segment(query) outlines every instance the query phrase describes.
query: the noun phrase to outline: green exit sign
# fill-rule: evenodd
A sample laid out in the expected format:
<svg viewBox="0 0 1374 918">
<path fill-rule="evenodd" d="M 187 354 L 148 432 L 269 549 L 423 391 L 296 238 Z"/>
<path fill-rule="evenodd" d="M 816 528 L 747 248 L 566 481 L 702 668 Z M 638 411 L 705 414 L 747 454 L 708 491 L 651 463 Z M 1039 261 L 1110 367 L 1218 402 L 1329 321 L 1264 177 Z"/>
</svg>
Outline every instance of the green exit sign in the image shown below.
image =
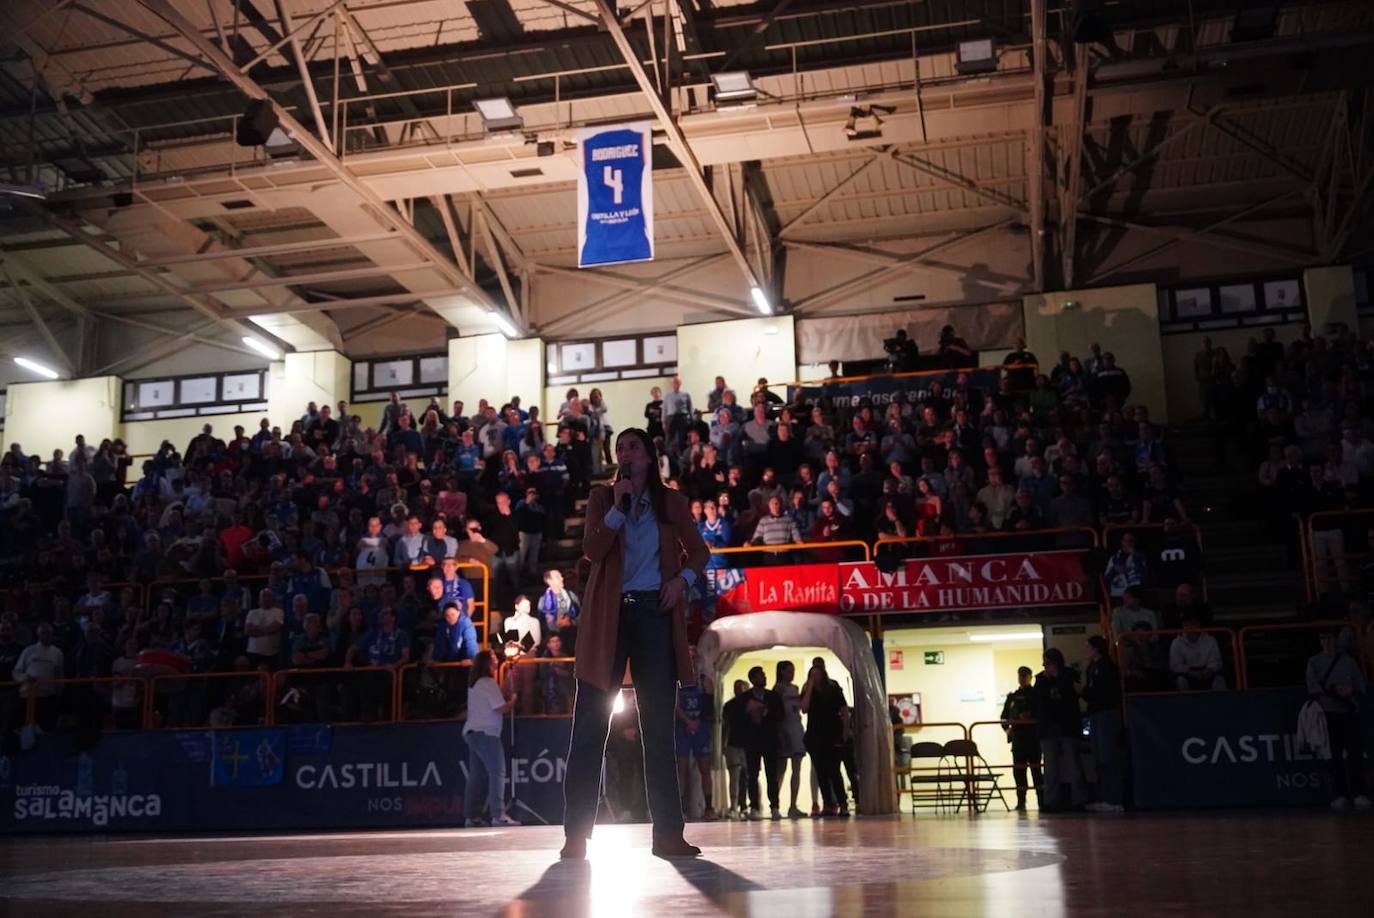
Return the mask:
<svg viewBox="0 0 1374 918">
<path fill-rule="evenodd" d="M 945 655 L 943 651 L 925 651 L 924 656 L 924 665 L 943 665 L 945 661 Z"/>
</svg>

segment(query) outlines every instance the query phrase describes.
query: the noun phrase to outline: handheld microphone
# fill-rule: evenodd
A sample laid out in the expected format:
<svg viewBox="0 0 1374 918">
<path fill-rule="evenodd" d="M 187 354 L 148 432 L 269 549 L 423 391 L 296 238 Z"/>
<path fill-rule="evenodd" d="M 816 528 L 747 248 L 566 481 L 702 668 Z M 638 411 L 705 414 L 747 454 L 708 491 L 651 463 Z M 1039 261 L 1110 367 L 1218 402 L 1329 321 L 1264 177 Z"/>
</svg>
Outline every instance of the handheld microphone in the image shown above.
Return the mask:
<svg viewBox="0 0 1374 918">
<path fill-rule="evenodd" d="M 620 465 L 618 473 L 617 480 L 629 481 L 632 473 L 632 468 L 630 463 L 627 462 Z M 631 506 L 631 496 L 628 494 L 623 494 L 620 500 L 620 508 L 622 513 L 629 514 Z"/>
</svg>

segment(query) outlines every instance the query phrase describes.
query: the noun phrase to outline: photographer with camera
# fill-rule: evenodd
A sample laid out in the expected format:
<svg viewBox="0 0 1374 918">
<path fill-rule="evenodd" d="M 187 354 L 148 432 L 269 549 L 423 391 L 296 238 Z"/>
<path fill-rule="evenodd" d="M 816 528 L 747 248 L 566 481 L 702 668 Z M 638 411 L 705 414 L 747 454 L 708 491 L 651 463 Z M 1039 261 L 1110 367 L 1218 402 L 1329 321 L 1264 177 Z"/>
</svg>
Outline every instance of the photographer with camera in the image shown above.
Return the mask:
<svg viewBox="0 0 1374 918">
<path fill-rule="evenodd" d="M 905 328 L 898 328 L 895 336 L 884 340 L 883 345 L 885 351 L 888 355 L 888 370 L 893 373 L 912 372 L 918 369 L 918 348 L 915 342 L 908 338 Z"/>
</svg>

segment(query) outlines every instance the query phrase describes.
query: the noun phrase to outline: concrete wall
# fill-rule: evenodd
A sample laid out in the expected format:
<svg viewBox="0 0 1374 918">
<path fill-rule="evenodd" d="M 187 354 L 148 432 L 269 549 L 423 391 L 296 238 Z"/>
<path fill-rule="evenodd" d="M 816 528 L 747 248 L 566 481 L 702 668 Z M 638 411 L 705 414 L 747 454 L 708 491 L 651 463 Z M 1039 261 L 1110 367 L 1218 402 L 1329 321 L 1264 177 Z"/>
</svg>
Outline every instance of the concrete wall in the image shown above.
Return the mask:
<svg viewBox="0 0 1374 918">
<path fill-rule="evenodd" d="M 1166 391 L 1170 419 L 1178 423 L 1200 418 L 1201 404 L 1193 373 L 1193 359 L 1201 348 L 1203 337 L 1210 337 L 1214 347 L 1225 347 L 1233 360 L 1238 362 L 1245 353 L 1249 339 L 1259 340 L 1264 327 L 1248 327 L 1166 335 L 1160 338 L 1166 379 Z M 1278 340 L 1286 345 L 1297 338 L 1301 329 L 1299 324 L 1273 325 Z"/>
<path fill-rule="evenodd" d="M 258 430 L 261 419 L 269 416 L 268 412 L 257 412 L 130 422 L 122 425 L 122 436 L 131 454 L 139 455 L 155 453 L 164 440 L 170 440 L 178 451 L 183 451 L 190 440 L 200 433 L 206 424 L 211 424 L 215 436 L 227 442 L 232 438 L 234 425 L 243 425 L 247 436 L 252 437 Z M 273 424 L 281 424 L 280 420 L 273 418 Z"/>
<path fill-rule="evenodd" d="M 1027 344 L 1045 366 L 1052 366 L 1062 350 L 1076 356 L 1086 356 L 1093 341 L 1117 355 L 1119 365 L 1126 369 L 1132 380 L 1131 401 L 1148 406 L 1152 419 L 1167 420 L 1168 416 L 1164 365 L 1160 341 L 1155 284 L 1140 284 L 1128 286 L 1028 295 L 1023 300 Z"/>
<path fill-rule="evenodd" d="M 707 394 L 713 387 L 715 375 L 724 375 L 728 385 L 736 390 L 742 403 L 747 403 L 749 394 L 760 375 L 774 382 L 786 382 L 795 378 L 796 364 L 793 320 L 791 315 L 699 324 L 679 327 L 677 331 L 679 372 L 685 389 L 692 394 L 694 408 L 704 408 Z"/>
<path fill-rule="evenodd" d="M 98 445 L 101 439 L 118 437 L 122 383 L 117 376 L 102 376 L 86 379 L 11 383 L 7 389 L 5 426 L 3 437 L 6 450 L 13 443 L 19 443 L 26 454 L 38 454 L 46 461 L 57 447 L 69 453 L 77 434 L 84 435 L 88 444 Z"/>
<path fill-rule="evenodd" d="M 1315 334 L 1320 334 L 1328 323 L 1340 323 L 1353 330 L 1359 329 L 1353 268 L 1348 265 L 1307 269 L 1303 273 L 1304 294 L 1307 301 L 1309 321 Z"/>
<path fill-rule="evenodd" d="M 499 334 L 449 339 L 449 407 L 453 400 L 463 400 L 468 413 L 474 411 L 480 399 L 485 398 L 498 407 L 512 396 L 519 395 L 523 405 L 539 404 L 544 394 L 544 345 L 542 339 L 534 338 L 509 341 Z"/>
<path fill-rule="evenodd" d="M 920 692 L 923 723 L 956 722 L 965 724 L 998 718 L 1006 694 L 1016 687 L 1016 668 L 1024 664 L 1040 671 L 1042 644 L 1038 638 L 975 643 L 969 641 L 968 633 L 1030 633 L 1040 630 L 1038 625 L 1030 624 L 1025 627 L 905 629 L 886 632 L 884 640 L 885 651 L 903 650 L 902 670 L 886 669 L 888 694 Z M 926 665 L 923 655 L 928 651 L 944 652 L 944 664 Z"/>
<path fill-rule="evenodd" d="M 608 419 L 611 427 L 615 432 L 630 427 L 644 427 L 646 421 L 643 414 L 645 404 L 650 401 L 650 389 L 656 385 L 666 392 L 669 388 L 670 377 L 647 377 L 638 379 L 545 387 L 541 411 L 546 419 L 552 421 L 556 416 L 569 388 L 576 388 L 582 398 L 586 398 L 593 388 L 600 388 L 609 410 Z"/>
<path fill-rule="evenodd" d="M 282 364 L 273 364 L 269 388 L 269 413 L 274 425 L 281 425 L 284 434 L 289 432 L 290 424 L 304 415 L 309 402 L 335 407 L 339 400 L 348 400 L 351 393 L 351 360 L 336 351 L 313 351 L 302 353 L 287 353 Z"/>
</svg>

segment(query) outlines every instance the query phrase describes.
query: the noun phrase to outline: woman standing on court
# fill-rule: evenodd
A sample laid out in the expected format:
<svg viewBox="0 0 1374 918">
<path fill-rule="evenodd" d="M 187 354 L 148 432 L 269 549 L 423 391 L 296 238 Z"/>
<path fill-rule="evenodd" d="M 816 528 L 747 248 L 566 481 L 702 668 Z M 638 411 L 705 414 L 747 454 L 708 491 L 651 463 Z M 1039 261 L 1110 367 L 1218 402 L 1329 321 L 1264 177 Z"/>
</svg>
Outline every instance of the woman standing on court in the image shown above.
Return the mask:
<svg viewBox="0 0 1374 918">
<path fill-rule="evenodd" d="M 577 691 L 565 782 L 565 841 L 561 858 L 583 859 L 597 813 L 601 772 L 612 708 L 629 661 L 637 699 L 647 796 L 653 828 L 652 854 L 662 857 L 694 857 L 701 851 L 684 840 L 674 745 L 677 684 L 696 679 L 688 649 L 685 608 L 689 589 L 701 577 L 708 553 L 692 521 L 686 497 L 662 484 L 653 443 L 642 429 L 629 428 L 616 438 L 617 470 L 612 487 L 598 486 L 591 491 L 587 505 L 583 549 L 591 564 L 582 609 L 576 653 Z"/>
<path fill-rule="evenodd" d="M 518 822 L 504 813 L 504 799 L 506 766 L 501 734 L 503 717 L 517 701 L 515 693 L 502 691 L 495 681 L 496 657 L 492 650 L 482 650 L 474 657 L 469 679 L 467 718 L 463 732 L 468 748 L 468 776 L 464 794 L 465 826 L 486 825 L 479 815 L 482 786 L 485 780 L 492 826 L 518 826 Z"/>
<path fill-rule="evenodd" d="M 800 765 L 806 753 L 801 715 L 801 693 L 795 682 L 795 665 L 790 661 L 784 660 L 777 663 L 773 690 L 780 698 L 784 713 L 779 740 L 777 776 L 780 782 L 786 766 L 790 765 L 790 783 L 791 801 L 788 813 L 788 819 L 799 819 L 804 815 L 797 805 L 800 788 Z"/>
</svg>

